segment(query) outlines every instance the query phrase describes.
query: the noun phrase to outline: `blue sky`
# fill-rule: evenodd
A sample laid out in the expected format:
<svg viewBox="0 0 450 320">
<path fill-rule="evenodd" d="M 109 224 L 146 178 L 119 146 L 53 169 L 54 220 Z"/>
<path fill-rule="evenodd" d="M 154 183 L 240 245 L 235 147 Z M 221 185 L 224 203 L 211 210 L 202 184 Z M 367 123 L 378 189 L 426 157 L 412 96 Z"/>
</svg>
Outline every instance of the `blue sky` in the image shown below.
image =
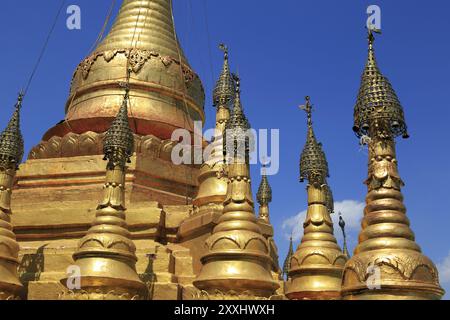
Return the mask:
<svg viewBox="0 0 450 320">
<path fill-rule="evenodd" d="M 367 170 L 367 152 L 361 150 L 352 131 L 353 109 L 367 53 L 365 22 L 367 5 L 374 4 L 381 6 L 383 35 L 376 38 L 376 51 L 379 65 L 382 71 L 391 81 L 404 107 L 411 139 L 398 142 L 398 156 L 400 172 L 406 183 L 404 194 L 409 216 L 418 242 L 426 254 L 441 266 L 444 285 L 450 292 L 450 224 L 448 200 L 450 179 L 448 142 L 450 137 L 448 129 L 450 90 L 450 43 L 448 39 L 450 2 L 442 0 L 424 2 L 402 1 L 325 1 L 211 0 L 174 0 L 176 27 L 186 56 L 203 81 L 207 95 L 206 105 L 207 129 L 213 125 L 215 111 L 210 102 L 213 84 L 220 70 L 223 57 L 217 49 L 219 41 L 229 45 L 232 68 L 239 71 L 242 79 L 242 97 L 245 110 L 254 128 L 280 129 L 280 172 L 270 178 L 274 199 L 270 209 L 280 253 L 280 264 L 284 259 L 288 244 L 286 237 L 290 230 L 294 217 L 306 209 L 305 185 L 298 182 L 299 155 L 304 145 L 306 128 L 304 114 L 296 108 L 309 94 L 316 109 L 314 115 L 316 135 L 323 142 L 330 166 L 331 183 L 335 199 L 350 221 L 350 246 L 356 246 L 360 210 L 366 191 L 363 181 Z M 64 105 L 73 71 L 95 41 L 112 0 L 73 0 L 69 3 L 80 5 L 82 12 L 82 30 L 70 31 L 65 27 L 65 15 L 61 18 L 25 102 L 22 122 L 27 150 L 38 143 L 44 132 L 64 117 Z M 21 1 L 3 0 L 0 18 L 3 47 L 1 55 L 0 100 L 1 125 L 4 126 L 11 113 L 17 92 L 27 80 L 59 4 L 60 0 L 46 0 L 46 5 L 34 0 Z M 258 167 L 254 165 L 252 172 L 255 190 L 259 184 Z"/>
</svg>

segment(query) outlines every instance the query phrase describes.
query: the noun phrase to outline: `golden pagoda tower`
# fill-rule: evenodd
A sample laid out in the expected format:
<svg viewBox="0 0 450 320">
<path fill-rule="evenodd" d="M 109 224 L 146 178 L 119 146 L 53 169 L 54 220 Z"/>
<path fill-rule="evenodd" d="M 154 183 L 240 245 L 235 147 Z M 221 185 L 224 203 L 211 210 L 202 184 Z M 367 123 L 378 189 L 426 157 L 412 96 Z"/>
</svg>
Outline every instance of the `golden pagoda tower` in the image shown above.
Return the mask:
<svg viewBox="0 0 450 320">
<path fill-rule="evenodd" d="M 222 214 L 224 201 L 226 196 L 228 180 L 225 174 L 226 168 L 226 161 L 224 161 L 223 144 L 223 134 L 227 123 L 230 117 L 230 110 L 234 101 L 235 93 L 235 84 L 230 72 L 228 47 L 224 44 L 220 44 L 219 47 L 223 52 L 224 56 L 223 66 L 219 78 L 216 83 L 213 92 L 213 105 L 216 109 L 216 122 L 213 139 L 209 145 L 205 147 L 204 154 L 209 158 L 204 158 L 198 174 L 198 192 L 192 203 L 193 205 L 192 215 L 181 222 L 178 237 L 179 240 L 186 243 L 186 246 L 190 249 L 193 259 L 193 265 L 195 273 L 200 272 L 201 266 L 200 258 L 207 253 L 203 245 L 206 240 L 211 234 L 213 229 L 217 224 L 219 218 Z"/>
<path fill-rule="evenodd" d="M 240 91 L 240 81 L 236 76 L 236 95 L 233 112 L 225 130 L 224 145 L 226 156 L 232 158 L 228 166 L 228 188 L 223 213 L 214 229 L 212 235 L 206 240 L 207 254 L 201 259 L 203 266 L 194 284 L 208 299 L 266 299 L 274 295 L 275 291 L 279 286 L 272 278 L 269 245 L 258 224 L 254 211 L 254 207 L 249 170 L 249 143 L 248 130 L 250 126 L 241 106 Z"/>
<path fill-rule="evenodd" d="M 262 177 L 257 193 L 257 200 L 259 204 L 259 214 L 258 223 L 260 226 L 263 234 L 266 238 L 269 244 L 270 248 L 270 255 L 272 259 L 272 271 L 276 274 L 276 278 L 280 278 L 281 272 L 279 265 L 278 259 L 279 259 L 278 253 L 278 249 L 274 240 L 274 228 L 270 222 L 270 218 L 269 205 L 272 200 L 272 189 L 269 183 L 266 171 L 265 165 L 263 165 L 263 172 Z"/>
<path fill-rule="evenodd" d="M 69 279 L 65 279 L 61 282 L 71 289 L 68 294 L 63 294 L 62 299 L 86 300 L 140 300 L 146 298 L 146 286 L 140 279 L 136 271 L 136 264 L 137 258 L 135 254 L 136 248 L 131 238 L 125 218 L 125 180 L 126 162 L 130 163 L 130 158 L 133 152 L 133 134 L 129 126 L 128 111 L 129 89 L 127 84 L 125 96 L 121 107 L 105 136 L 104 147 L 105 160 L 107 160 L 106 182 L 104 186 L 104 198 L 97 208 L 96 217 L 86 236 L 80 240 L 79 247 L 73 256 L 76 264 L 80 269 L 80 287 L 73 289 L 68 286 Z"/>
<path fill-rule="evenodd" d="M 17 271 L 19 263 L 19 244 L 17 243 L 10 217 L 12 213 L 11 206 L 11 196 L 15 175 L 19 165 L 22 160 L 24 151 L 24 145 L 20 127 L 20 109 L 22 104 L 23 94 L 19 94 L 15 110 L 6 128 L 0 135 L 0 300 L 12 300 L 19 299 L 21 291 L 23 287 L 19 279 Z"/>
<path fill-rule="evenodd" d="M 368 178 L 365 182 L 368 188 L 362 228 L 359 237 L 359 243 L 354 252 L 354 256 L 347 263 L 344 270 L 342 291 L 344 299 L 399 299 L 404 300 L 427 299 L 440 299 L 444 292 L 439 285 L 438 272 L 432 261 L 421 253 L 421 249 L 416 243 L 405 208 L 401 188 L 404 184 L 398 172 L 395 145 L 395 138 L 399 136 L 408 137 L 407 128 L 402 107 L 397 96 L 388 79 L 382 75 L 377 65 L 374 50 L 374 36 L 370 30 L 368 60 L 362 76 L 361 85 L 354 113 L 354 130 L 361 141 L 368 143 L 369 153 Z"/>
<path fill-rule="evenodd" d="M 347 259 L 339 247 L 333 233 L 333 224 L 330 214 L 332 210 L 330 202 L 331 193 L 326 181 L 328 174 L 328 164 L 321 144 L 317 142 L 313 129 L 312 116 L 312 107 L 308 96 L 304 108 L 307 113 L 308 122 L 307 141 L 301 157 L 300 166 L 300 181 L 307 179 L 308 206 L 306 218 L 304 225 L 304 235 L 299 246 L 291 259 L 289 275 L 290 280 L 286 289 L 286 296 L 290 299 L 300 300 L 305 299 L 340 299 L 341 279 L 344 265 Z"/>
<path fill-rule="evenodd" d="M 198 178 L 199 182 L 199 190 L 197 196 L 193 201 L 193 205 L 199 207 L 199 211 L 215 209 L 221 213 L 227 190 L 227 180 L 224 174 L 225 167 L 223 155 L 223 134 L 227 123 L 230 117 L 230 105 L 233 103 L 235 95 L 235 85 L 230 72 L 229 62 L 228 49 L 223 43 L 219 47 L 224 53 L 224 61 L 222 70 L 213 92 L 213 105 L 217 108 L 216 113 L 216 122 L 214 138 L 210 146 L 208 147 L 211 152 L 211 158 L 205 159 L 200 169 Z"/>
</svg>

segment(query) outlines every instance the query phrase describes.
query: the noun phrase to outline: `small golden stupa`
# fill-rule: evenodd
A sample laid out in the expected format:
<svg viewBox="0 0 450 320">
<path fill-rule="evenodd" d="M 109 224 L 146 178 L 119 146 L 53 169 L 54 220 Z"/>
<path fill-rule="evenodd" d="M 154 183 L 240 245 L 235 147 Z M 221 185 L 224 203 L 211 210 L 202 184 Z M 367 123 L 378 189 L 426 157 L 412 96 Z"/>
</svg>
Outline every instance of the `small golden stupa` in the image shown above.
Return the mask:
<svg viewBox="0 0 450 320">
<path fill-rule="evenodd" d="M 207 254 L 201 258 L 203 266 L 194 284 L 208 299 L 260 299 L 269 298 L 274 295 L 279 286 L 272 276 L 270 250 L 268 241 L 263 235 L 254 212 L 254 207 L 249 170 L 249 138 L 246 134 L 250 127 L 241 105 L 240 79 L 236 78 L 236 95 L 232 115 L 226 126 L 224 145 L 226 157 L 232 159 L 227 166 L 228 186 L 223 212 L 211 236 L 206 240 Z"/>
<path fill-rule="evenodd" d="M 62 299 L 86 300 L 142 300 L 147 298 L 147 287 L 140 279 L 136 269 L 137 258 L 135 253 L 136 249 L 127 226 L 125 214 L 125 180 L 126 164 L 131 162 L 130 158 L 133 153 L 133 134 L 129 126 L 128 109 L 129 89 L 127 84 L 126 91 L 122 105 L 115 119 L 112 123 L 105 136 L 104 145 L 105 158 L 108 162 L 106 168 L 106 181 L 104 187 L 104 196 L 102 202 L 98 205 L 95 220 L 85 236 L 80 241 L 78 249 L 73 256 L 76 264 L 79 268 L 79 288 L 72 288 L 66 293 L 62 293 Z M 61 282 L 67 285 L 68 278 Z"/>
<path fill-rule="evenodd" d="M 16 239 L 10 217 L 12 213 L 11 206 L 11 197 L 14 179 L 19 165 L 22 160 L 24 151 L 24 144 L 20 127 L 20 111 L 22 103 L 23 94 L 20 92 L 16 105 L 15 110 L 6 128 L 0 135 L 0 300 L 14 300 L 19 299 L 22 293 L 23 286 L 19 278 L 17 270 L 19 265 L 19 245 Z"/>
<path fill-rule="evenodd" d="M 362 76 L 361 85 L 354 113 L 354 132 L 369 145 L 368 178 L 365 182 L 368 188 L 366 203 L 358 245 L 354 251 L 354 255 L 346 264 L 343 277 L 342 291 L 344 299 L 399 299 L 403 300 L 426 299 L 440 299 L 444 293 L 439 284 L 438 272 L 433 262 L 422 254 L 419 246 L 417 245 L 406 214 L 401 188 L 404 184 L 398 172 L 395 145 L 395 138 L 401 136 L 408 138 L 407 127 L 402 106 L 388 79 L 382 75 L 377 65 L 374 50 L 374 34 L 369 31 L 369 51 L 367 63 Z"/>
<path fill-rule="evenodd" d="M 300 181 L 308 180 L 307 192 L 308 196 L 308 207 L 305 221 L 303 225 L 304 229 L 304 235 L 300 244 L 290 261 L 289 278 L 285 291 L 288 298 L 297 300 L 310 299 L 318 300 L 325 299 L 340 299 L 340 293 L 343 268 L 347 259 L 338 245 L 333 233 L 333 224 L 330 214 L 333 210 L 332 194 L 326 180 L 328 176 L 328 164 L 321 144 L 317 142 L 313 129 L 312 116 L 312 106 L 308 96 L 303 107 L 306 111 L 308 120 L 308 127 L 306 144 L 301 156 L 300 167 Z"/>
</svg>

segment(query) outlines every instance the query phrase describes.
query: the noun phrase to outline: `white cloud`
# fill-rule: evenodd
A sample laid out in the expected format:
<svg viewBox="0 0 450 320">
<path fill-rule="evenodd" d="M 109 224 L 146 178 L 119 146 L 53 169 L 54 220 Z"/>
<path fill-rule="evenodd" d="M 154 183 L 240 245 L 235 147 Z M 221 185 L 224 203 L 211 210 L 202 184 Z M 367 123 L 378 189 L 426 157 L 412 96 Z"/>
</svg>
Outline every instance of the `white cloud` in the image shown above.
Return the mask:
<svg viewBox="0 0 450 320">
<path fill-rule="evenodd" d="M 345 200 L 343 201 L 335 202 L 335 214 L 332 214 L 332 218 L 335 225 L 335 234 L 339 240 L 341 237 L 341 233 L 336 231 L 336 225 L 337 227 L 339 218 L 338 213 L 341 212 L 346 224 L 346 230 L 350 237 L 353 237 L 353 233 L 358 232 L 360 228 L 360 223 L 363 216 L 363 212 L 365 204 L 354 200 Z M 299 241 L 303 234 L 303 225 L 306 215 L 306 209 L 296 215 L 284 220 L 282 224 L 282 229 L 284 230 L 286 238 L 289 239 L 292 231 L 294 241 Z"/>
<path fill-rule="evenodd" d="M 439 264 L 438 265 L 439 272 L 439 276 L 441 284 L 450 284 L 450 252 L 449 255 Z"/>
</svg>

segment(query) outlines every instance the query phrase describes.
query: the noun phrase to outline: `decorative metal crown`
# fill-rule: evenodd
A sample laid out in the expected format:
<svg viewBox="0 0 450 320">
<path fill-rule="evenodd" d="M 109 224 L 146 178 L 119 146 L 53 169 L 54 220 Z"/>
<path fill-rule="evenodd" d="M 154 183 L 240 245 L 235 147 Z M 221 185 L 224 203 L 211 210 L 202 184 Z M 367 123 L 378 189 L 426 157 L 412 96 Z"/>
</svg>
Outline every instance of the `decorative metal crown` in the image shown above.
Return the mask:
<svg viewBox="0 0 450 320">
<path fill-rule="evenodd" d="M 394 138 L 400 136 L 408 139 L 407 126 L 404 117 L 404 111 L 394 90 L 388 79 L 382 75 L 377 65 L 373 46 L 375 38 L 371 30 L 369 33 L 369 51 L 367 63 L 363 73 L 359 92 L 356 104 L 354 110 L 354 125 L 353 129 L 358 137 L 367 136 L 372 138 L 376 136 L 382 138 Z"/>
<path fill-rule="evenodd" d="M 231 74 L 228 61 L 228 49 L 226 45 L 220 43 L 219 47 L 224 53 L 224 61 L 222 70 L 218 80 L 213 91 L 213 105 L 217 107 L 220 106 L 224 106 L 229 107 L 235 97 L 235 93 L 236 89 L 235 87 L 235 83 Z"/>
<path fill-rule="evenodd" d="M 327 183 L 325 187 L 325 188 L 326 206 L 330 214 L 333 213 L 334 213 L 334 200 L 332 191 L 329 185 Z"/>
<path fill-rule="evenodd" d="M 241 103 L 240 94 L 240 79 L 237 75 L 233 74 L 233 78 L 236 84 L 236 92 L 233 111 L 228 122 L 227 122 L 224 134 L 224 153 L 227 153 L 230 146 L 234 148 L 233 153 L 233 157 L 240 156 L 244 156 L 237 154 L 241 145 L 245 145 L 245 158 L 247 162 L 248 160 L 250 145 L 250 143 L 247 131 L 250 129 L 250 125 L 243 111 Z M 231 137 L 232 141 L 228 141 Z M 231 145 L 229 146 L 229 143 L 233 143 Z"/>
<path fill-rule="evenodd" d="M 258 189 L 257 196 L 258 203 L 262 206 L 263 205 L 268 205 L 272 200 L 272 190 L 270 185 L 266 174 L 264 174 L 263 173 L 261 182 Z"/>
<path fill-rule="evenodd" d="M 283 274 L 288 277 L 289 272 L 291 267 L 291 260 L 294 254 L 293 247 L 293 240 L 291 235 L 290 240 L 289 250 L 284 262 L 283 267 Z"/>
<path fill-rule="evenodd" d="M 104 144 L 104 148 L 105 160 L 108 160 L 108 166 L 113 167 L 117 165 L 124 166 L 126 162 L 130 163 L 130 157 L 132 156 L 134 148 L 134 138 L 133 133 L 129 125 L 128 111 L 129 87 L 126 85 L 126 92 L 123 101 L 118 113 L 105 135 Z"/>
<path fill-rule="evenodd" d="M 18 97 L 14 112 L 5 130 L 1 133 L 0 138 L 0 166 L 4 168 L 11 168 L 18 169 L 20 163 L 21 163 L 24 153 L 24 143 L 22 134 L 20 128 L 20 111 L 22 104 L 24 94 L 21 92 Z"/>
<path fill-rule="evenodd" d="M 310 102 L 310 98 L 306 96 L 306 104 L 300 108 L 306 111 L 308 120 L 308 127 L 306 144 L 301 155 L 300 164 L 300 183 L 307 179 L 312 183 L 322 184 L 329 175 L 328 164 L 324 153 L 322 149 L 322 144 L 317 142 L 313 129 L 312 120 L 312 106 Z"/>
</svg>

